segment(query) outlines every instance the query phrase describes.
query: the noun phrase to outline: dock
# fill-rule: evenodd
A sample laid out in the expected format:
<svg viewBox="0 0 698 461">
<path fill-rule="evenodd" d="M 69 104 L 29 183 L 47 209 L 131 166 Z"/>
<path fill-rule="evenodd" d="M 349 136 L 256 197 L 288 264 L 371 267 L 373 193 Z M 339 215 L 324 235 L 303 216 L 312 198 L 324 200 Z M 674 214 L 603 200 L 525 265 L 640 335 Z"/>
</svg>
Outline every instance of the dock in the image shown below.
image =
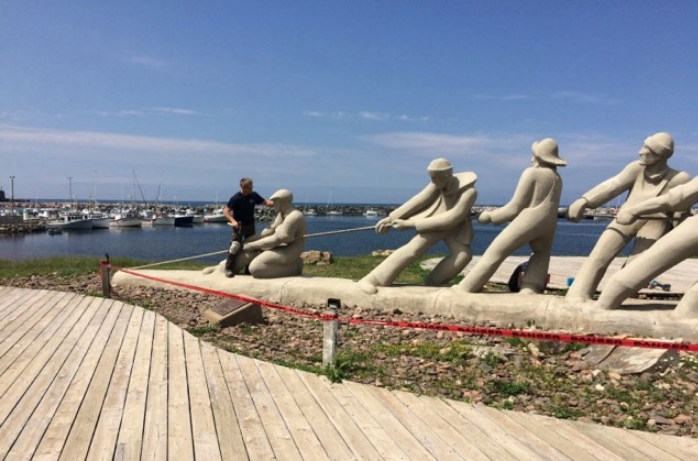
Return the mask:
<svg viewBox="0 0 698 461">
<path fill-rule="evenodd" d="M 337 384 L 312 374 L 255 360 L 218 349 L 187 333 L 154 312 L 115 300 L 53 291 L 0 287 L 0 459 L 71 460 L 319 460 L 578 460 L 582 461 L 655 460 L 676 461 L 698 459 L 698 440 L 640 432 L 489 408 L 440 398 L 421 396 L 346 381 Z"/>
</svg>

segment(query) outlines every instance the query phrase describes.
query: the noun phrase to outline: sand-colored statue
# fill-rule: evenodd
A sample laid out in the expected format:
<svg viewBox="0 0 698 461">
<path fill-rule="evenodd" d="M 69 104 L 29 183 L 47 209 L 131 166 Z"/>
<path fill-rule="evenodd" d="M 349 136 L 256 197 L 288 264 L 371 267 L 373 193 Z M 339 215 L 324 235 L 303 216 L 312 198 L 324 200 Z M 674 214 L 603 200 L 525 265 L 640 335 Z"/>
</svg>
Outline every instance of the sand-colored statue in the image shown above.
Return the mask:
<svg viewBox="0 0 698 461">
<path fill-rule="evenodd" d="M 688 218 L 660 239 L 650 248 L 637 257 L 632 263 L 623 268 L 609 279 L 597 301 L 598 305 L 605 308 L 618 308 L 625 299 L 636 294 L 640 289 L 645 287 L 657 276 L 686 259 L 698 256 L 698 215 Z M 686 184 L 676 187 L 666 194 L 626 208 L 617 215 L 616 220 L 622 224 L 631 224 L 647 216 L 652 216 L 659 212 L 681 212 L 698 202 L 698 177 Z M 698 284 L 694 284 L 685 294 L 675 310 L 675 315 L 694 318 L 698 316 Z"/>
<path fill-rule="evenodd" d="M 485 224 L 489 223 L 498 224 L 511 221 L 498 235 L 489 246 L 481 258 L 457 287 L 468 292 L 477 292 L 481 290 L 504 260 L 515 250 L 528 243 L 532 251 L 522 283 L 520 293 L 525 294 L 542 293 L 545 288 L 553 241 L 557 225 L 557 217 L 562 188 L 562 180 L 557 171 L 557 166 L 565 166 L 566 162 L 559 157 L 557 144 L 555 140 L 548 138 L 532 144 L 532 166 L 524 170 L 511 201 L 499 209 L 482 212 L 478 218 L 480 223 Z"/>
<path fill-rule="evenodd" d="M 390 285 L 409 264 L 415 261 L 437 242 L 444 240 L 451 253 L 439 263 L 426 278 L 425 285 L 434 286 L 444 284 L 461 272 L 472 258 L 471 244 L 473 233 L 471 218 L 471 210 L 477 195 L 474 184 L 478 176 L 471 172 L 453 174 L 452 164 L 446 159 L 440 158 L 432 161 L 427 168 L 431 181 L 423 190 L 377 223 L 375 228 L 378 233 L 386 233 L 392 228 L 399 230 L 415 229 L 417 234 L 410 242 L 395 251 L 370 273 L 358 282 L 361 289 L 370 295 L 378 292 L 376 287 Z"/>
<path fill-rule="evenodd" d="M 670 168 L 667 163 L 674 150 L 674 142 L 671 134 L 661 132 L 649 136 L 644 142 L 639 152 L 640 160 L 627 165 L 619 174 L 601 183 L 587 192 L 569 207 L 568 218 L 574 221 L 579 221 L 587 208 L 594 209 L 627 192 L 628 196 L 621 210 L 666 193 L 673 187 L 684 184 L 690 180 L 690 176 L 685 172 Z M 658 214 L 649 219 L 639 219 L 631 224 L 622 224 L 615 219 L 603 232 L 588 258 L 584 261 L 571 286 L 566 297 L 572 301 L 587 301 L 591 299 L 611 262 L 634 237 L 635 239 L 631 254 L 626 264 L 653 244 L 672 228 L 672 220 L 653 219 L 667 215 Z"/>
<path fill-rule="evenodd" d="M 275 218 L 271 225 L 244 242 L 242 248 L 236 256 L 233 271 L 239 274 L 245 267 L 254 278 L 271 278 L 291 276 L 296 276 L 302 273 L 303 263 L 301 257 L 305 243 L 306 225 L 303 213 L 293 207 L 293 195 L 289 190 L 279 189 L 270 198 L 276 212 Z"/>
</svg>

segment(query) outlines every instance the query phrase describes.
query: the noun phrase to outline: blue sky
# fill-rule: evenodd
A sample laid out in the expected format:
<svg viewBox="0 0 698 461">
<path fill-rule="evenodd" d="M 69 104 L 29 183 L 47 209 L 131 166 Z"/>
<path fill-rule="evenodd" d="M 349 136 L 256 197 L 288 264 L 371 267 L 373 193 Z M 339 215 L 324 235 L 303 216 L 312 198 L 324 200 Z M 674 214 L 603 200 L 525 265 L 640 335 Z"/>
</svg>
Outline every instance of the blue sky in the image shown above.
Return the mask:
<svg viewBox="0 0 698 461">
<path fill-rule="evenodd" d="M 185 200 L 226 201 L 243 175 L 253 177 L 258 191 L 267 196 L 280 187 L 293 190 L 297 202 L 401 203 L 427 184 L 426 165 L 434 158 L 447 157 L 458 171 L 477 172 L 478 204 L 502 204 L 510 198 L 522 170 L 529 165 L 531 142 L 547 137 L 555 137 L 569 166 L 561 169 L 564 204 L 634 160 L 646 135 L 667 130 L 676 138 L 673 166 L 698 175 L 698 1 L 491 1 L 330 0 L 312 1 L 181 1 L 5 0 L 0 3 L 0 185 L 9 194 L 13 174 L 15 197 L 34 198 L 87 198 L 127 200 L 133 193 L 133 171 L 147 200 Z"/>
</svg>

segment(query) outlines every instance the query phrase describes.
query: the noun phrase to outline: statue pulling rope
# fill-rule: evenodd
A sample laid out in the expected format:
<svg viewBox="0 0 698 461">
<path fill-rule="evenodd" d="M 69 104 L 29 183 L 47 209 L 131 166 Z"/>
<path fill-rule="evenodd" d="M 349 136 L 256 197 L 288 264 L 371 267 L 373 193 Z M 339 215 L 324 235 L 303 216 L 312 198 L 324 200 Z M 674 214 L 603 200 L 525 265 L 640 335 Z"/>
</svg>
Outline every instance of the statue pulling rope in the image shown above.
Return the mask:
<svg viewBox="0 0 698 461">
<path fill-rule="evenodd" d="M 229 250 L 223 250 L 214 252 L 203 254 L 172 260 L 154 263 L 130 268 L 133 269 L 143 269 L 167 264 L 191 260 L 228 253 Z M 365 227 L 346 229 L 342 230 L 330 231 L 307 234 L 303 237 L 307 238 L 325 236 L 342 234 L 360 231 L 371 230 L 375 229 L 375 226 L 365 226 Z"/>
</svg>

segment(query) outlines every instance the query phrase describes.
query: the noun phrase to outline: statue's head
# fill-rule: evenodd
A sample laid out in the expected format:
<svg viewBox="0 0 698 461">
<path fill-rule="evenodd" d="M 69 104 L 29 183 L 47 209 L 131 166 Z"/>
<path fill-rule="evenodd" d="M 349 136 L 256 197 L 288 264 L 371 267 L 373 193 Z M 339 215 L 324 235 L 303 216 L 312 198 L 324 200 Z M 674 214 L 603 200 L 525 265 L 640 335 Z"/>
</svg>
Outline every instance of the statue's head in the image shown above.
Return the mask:
<svg viewBox="0 0 698 461">
<path fill-rule="evenodd" d="M 669 133 L 663 132 L 658 132 L 646 138 L 643 144 L 643 147 L 640 152 L 642 155 L 642 151 L 646 148 L 665 159 L 669 158 L 673 155 L 674 147 L 674 142 L 673 138 Z"/>
<path fill-rule="evenodd" d="M 531 147 L 532 153 L 539 162 L 557 166 L 566 166 L 567 162 L 559 157 L 559 151 L 557 142 L 551 138 L 547 138 L 533 143 Z"/>
<path fill-rule="evenodd" d="M 438 158 L 429 163 L 427 170 L 433 184 L 440 188 L 444 188 L 448 184 L 448 180 L 452 177 L 453 168 L 450 162 L 444 158 Z"/>
<path fill-rule="evenodd" d="M 277 205 L 281 207 L 288 206 L 292 205 L 293 199 L 293 195 L 290 190 L 284 189 L 280 189 L 273 193 L 270 199 L 274 204 L 275 210 L 277 207 Z"/>
</svg>

